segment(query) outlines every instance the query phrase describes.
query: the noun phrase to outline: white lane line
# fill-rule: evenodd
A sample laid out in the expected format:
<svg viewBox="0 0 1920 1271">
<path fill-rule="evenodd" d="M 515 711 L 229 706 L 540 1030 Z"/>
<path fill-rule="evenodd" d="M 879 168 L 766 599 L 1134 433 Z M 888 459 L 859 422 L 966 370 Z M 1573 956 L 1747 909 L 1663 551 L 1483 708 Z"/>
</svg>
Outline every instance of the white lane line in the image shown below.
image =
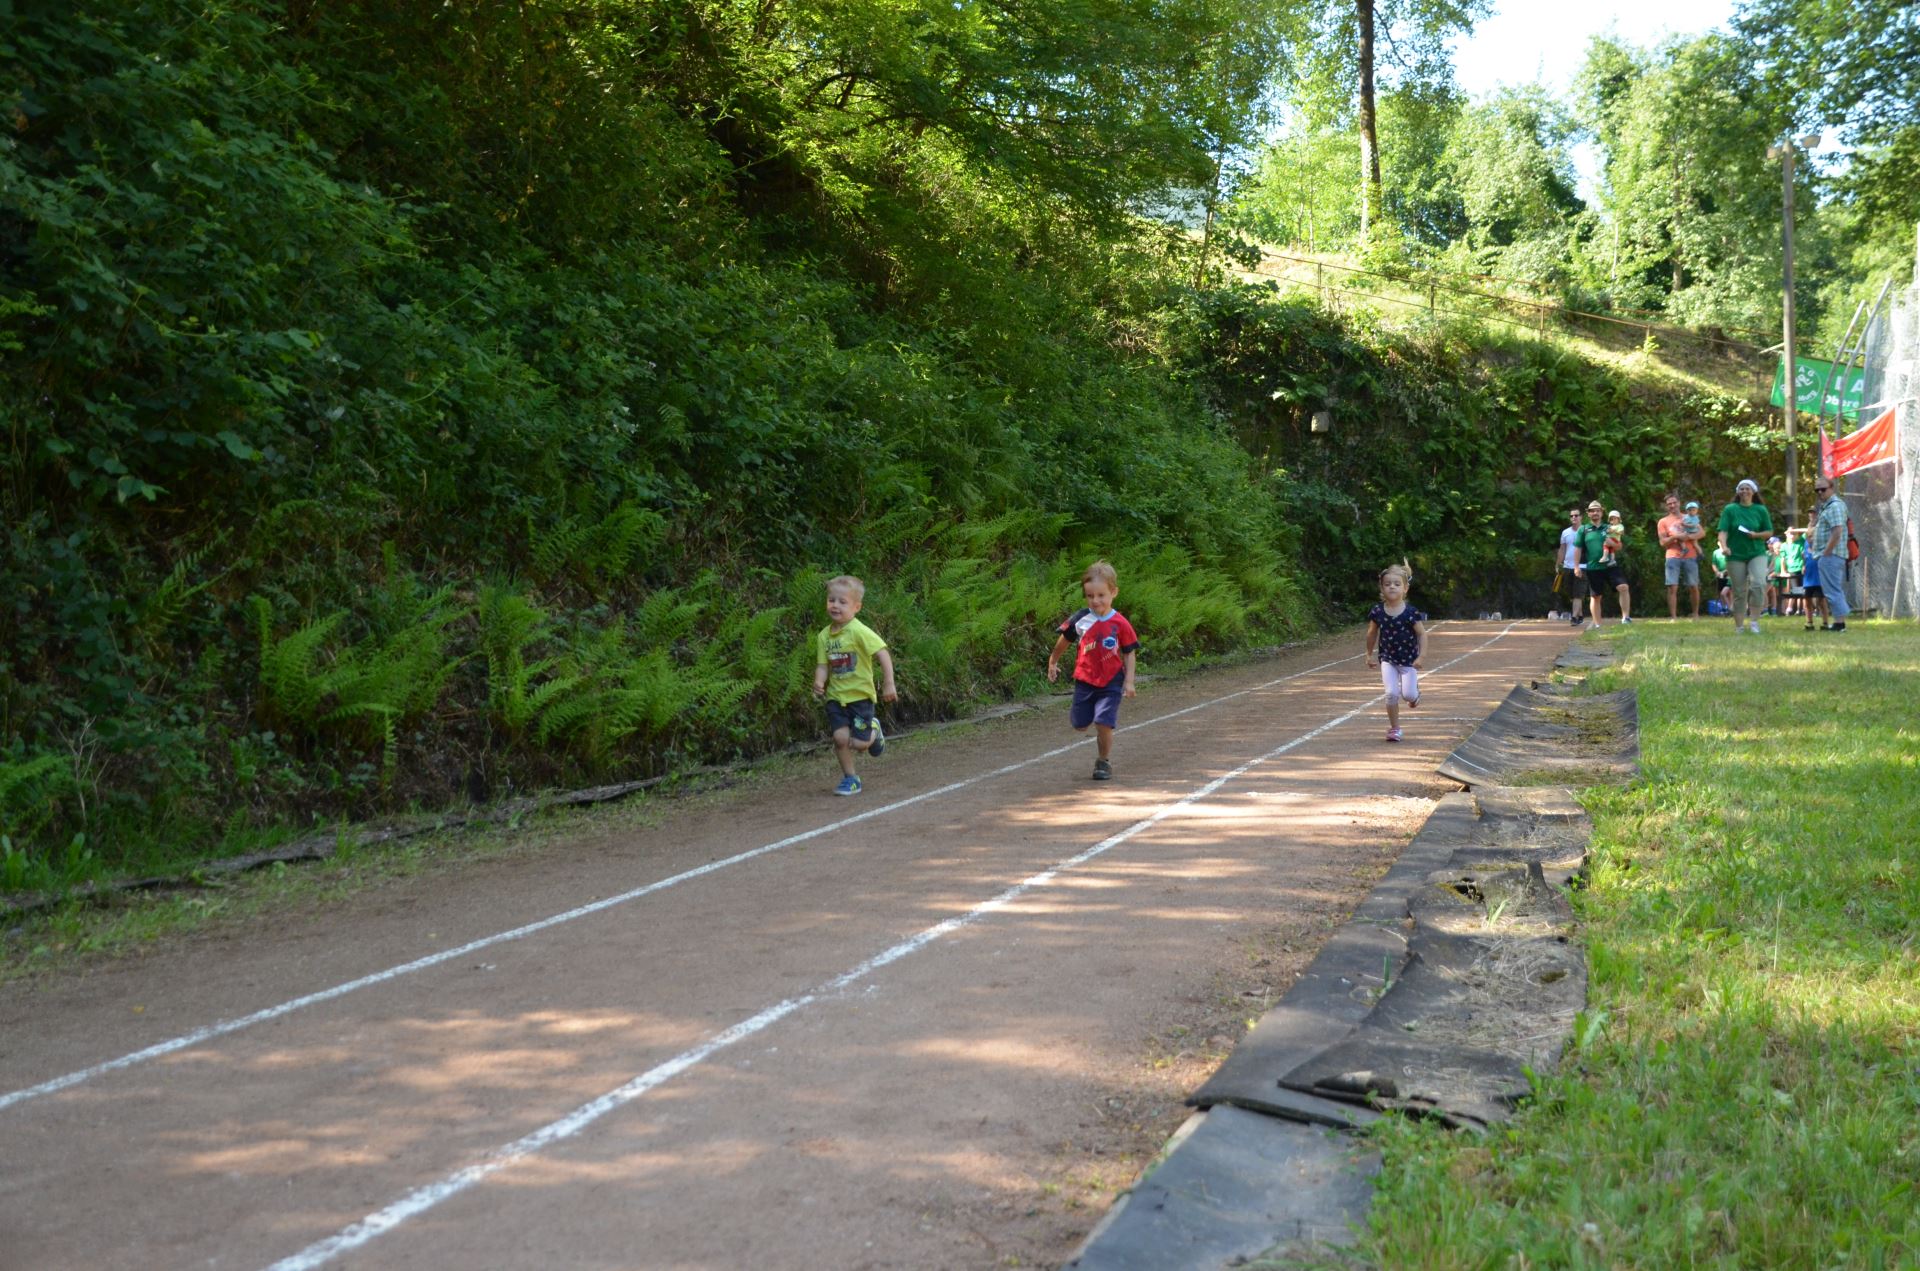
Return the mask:
<svg viewBox="0 0 1920 1271">
<path fill-rule="evenodd" d="M 67 1089 L 108 1073 L 138 1065 L 363 989 L 431 968 L 497 944 L 517 939 L 606 910 L 747 861 L 1031 766 L 1093 742 L 1088 738 L 1046 751 L 1042 754 L 853 815 L 586 905 L 268 1007 L 251 1014 L 216 1022 L 117 1058 L 0 1095 L 0 1111 L 43 1095 Z M 1117 729 L 1125 733 L 1152 726 L 1360 659 L 1356 654 Z"/>
<path fill-rule="evenodd" d="M 312 1271 L 342 1254 L 360 1247 L 514 1163 L 574 1135 L 597 1120 L 704 1061 L 712 1055 L 763 1030 L 791 1014 L 850 987 L 867 976 L 1004 907 L 1030 891 L 1124 843 L 1177 812 L 1204 799 L 1235 778 L 1326 733 L 1384 701 L 1381 695 L 1235 768 L 1076 855 L 1023 880 L 972 909 L 934 925 L 868 959 L 802 996 L 781 1001 L 585 1104 L 565 1116 L 491 1152 L 477 1162 L 418 1189 L 336 1233 L 270 1265 L 267 1271 Z M 1496 643 L 1514 628 L 1511 623 L 1486 642 L 1435 669 L 1434 675 Z"/>
</svg>

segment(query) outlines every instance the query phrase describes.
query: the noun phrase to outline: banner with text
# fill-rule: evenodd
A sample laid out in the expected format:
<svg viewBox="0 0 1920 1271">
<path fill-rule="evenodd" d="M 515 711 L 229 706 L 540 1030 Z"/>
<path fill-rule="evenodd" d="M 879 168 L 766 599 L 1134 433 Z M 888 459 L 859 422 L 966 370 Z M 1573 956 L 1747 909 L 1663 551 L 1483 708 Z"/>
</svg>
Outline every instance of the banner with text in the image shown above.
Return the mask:
<svg viewBox="0 0 1920 1271">
<path fill-rule="evenodd" d="M 1865 372 L 1858 368 L 1836 369 L 1830 361 L 1798 356 L 1795 360 L 1795 406 L 1797 411 L 1809 414 L 1837 415 L 1856 420 L 1864 388 Z M 1777 365 L 1771 400 L 1774 406 L 1784 405 L 1785 362 L 1783 357 Z"/>
<path fill-rule="evenodd" d="M 1820 468 L 1825 476 L 1836 477 L 1865 468 L 1895 462 L 1897 455 L 1896 410 L 1890 407 L 1874 421 L 1843 437 L 1832 438 L 1821 428 L 1822 450 Z"/>
</svg>

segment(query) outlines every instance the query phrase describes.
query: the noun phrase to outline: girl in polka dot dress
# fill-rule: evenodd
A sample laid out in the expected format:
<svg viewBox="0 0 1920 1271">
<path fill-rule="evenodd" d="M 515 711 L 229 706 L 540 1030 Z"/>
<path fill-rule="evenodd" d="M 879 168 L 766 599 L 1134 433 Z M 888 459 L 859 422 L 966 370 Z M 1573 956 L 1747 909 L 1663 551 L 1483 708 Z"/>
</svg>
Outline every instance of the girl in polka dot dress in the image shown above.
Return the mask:
<svg viewBox="0 0 1920 1271">
<path fill-rule="evenodd" d="M 1381 602 L 1369 610 L 1366 643 L 1367 664 L 1381 668 L 1389 721 L 1386 740 L 1393 743 L 1403 740 L 1398 718 L 1402 700 L 1410 710 L 1418 706 L 1418 673 L 1427 647 L 1426 615 L 1406 602 L 1411 580 L 1411 569 L 1404 563 L 1388 567 L 1379 575 Z"/>
</svg>

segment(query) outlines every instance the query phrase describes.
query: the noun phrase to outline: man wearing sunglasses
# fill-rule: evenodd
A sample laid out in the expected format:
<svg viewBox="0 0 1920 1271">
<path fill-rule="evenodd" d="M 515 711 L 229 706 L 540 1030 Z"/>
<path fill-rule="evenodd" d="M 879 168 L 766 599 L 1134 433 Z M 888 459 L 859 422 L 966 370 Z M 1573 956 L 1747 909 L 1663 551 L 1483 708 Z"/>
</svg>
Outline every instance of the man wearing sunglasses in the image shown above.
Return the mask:
<svg viewBox="0 0 1920 1271">
<path fill-rule="evenodd" d="M 1817 556 L 1822 591 L 1833 620 L 1829 630 L 1843 633 L 1850 610 L 1846 594 L 1848 558 L 1848 512 L 1844 499 L 1832 490 L 1832 479 L 1821 475 L 1815 479 L 1815 491 L 1818 501 L 1809 536 L 1808 555 Z"/>
</svg>

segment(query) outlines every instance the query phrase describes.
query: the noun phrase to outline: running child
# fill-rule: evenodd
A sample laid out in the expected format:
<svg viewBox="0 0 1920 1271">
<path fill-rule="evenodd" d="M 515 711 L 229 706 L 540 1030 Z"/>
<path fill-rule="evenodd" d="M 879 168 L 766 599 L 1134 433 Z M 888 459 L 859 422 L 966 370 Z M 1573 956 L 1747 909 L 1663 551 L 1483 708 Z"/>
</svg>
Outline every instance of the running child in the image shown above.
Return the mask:
<svg viewBox="0 0 1920 1271">
<path fill-rule="evenodd" d="M 1078 645 L 1073 670 L 1074 691 L 1069 720 L 1074 730 L 1083 732 L 1091 725 L 1096 729 L 1097 755 L 1091 779 L 1108 781 L 1112 776 L 1110 758 L 1113 732 L 1117 726 L 1121 698 L 1135 696 L 1136 633 L 1127 619 L 1112 607 L 1117 595 L 1117 575 L 1112 565 L 1100 559 L 1086 569 L 1081 586 L 1087 606 L 1070 615 L 1057 629 L 1058 637 L 1048 660 L 1047 675 L 1050 682 L 1058 680 L 1060 659 L 1072 643 Z"/>
<path fill-rule="evenodd" d="M 1367 666 L 1381 668 L 1389 722 L 1386 741 L 1401 742 L 1403 733 L 1398 723 L 1400 702 L 1404 701 L 1409 709 L 1418 708 L 1418 669 L 1423 662 L 1427 641 L 1427 615 L 1407 603 L 1412 574 L 1409 566 L 1403 563 L 1383 570 L 1379 577 L 1381 601 L 1369 611 L 1366 638 Z"/>
<path fill-rule="evenodd" d="M 885 641 L 857 619 L 864 597 L 864 584 L 859 578 L 844 574 L 827 582 L 826 610 L 830 623 L 818 633 L 814 696 L 825 699 L 828 723 L 843 776 L 834 792 L 838 796 L 858 795 L 863 787 L 855 771 L 855 753 L 864 751 L 878 758 L 884 751 L 884 739 L 876 714 L 875 666 L 881 671 L 877 697 L 890 703 L 897 700 L 893 663 Z"/>
</svg>

